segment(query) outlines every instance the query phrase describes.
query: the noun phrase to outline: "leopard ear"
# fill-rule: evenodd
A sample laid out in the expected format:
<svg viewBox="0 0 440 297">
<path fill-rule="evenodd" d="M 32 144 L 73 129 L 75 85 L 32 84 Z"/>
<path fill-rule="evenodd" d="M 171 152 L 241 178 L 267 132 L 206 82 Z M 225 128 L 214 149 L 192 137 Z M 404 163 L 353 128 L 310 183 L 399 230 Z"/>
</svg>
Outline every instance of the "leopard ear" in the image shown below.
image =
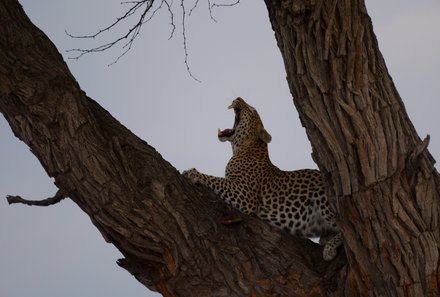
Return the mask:
<svg viewBox="0 0 440 297">
<path fill-rule="evenodd" d="M 262 141 L 266 143 L 270 143 L 272 138 L 270 134 L 262 127 L 261 128 L 259 131 L 259 137 Z"/>
</svg>

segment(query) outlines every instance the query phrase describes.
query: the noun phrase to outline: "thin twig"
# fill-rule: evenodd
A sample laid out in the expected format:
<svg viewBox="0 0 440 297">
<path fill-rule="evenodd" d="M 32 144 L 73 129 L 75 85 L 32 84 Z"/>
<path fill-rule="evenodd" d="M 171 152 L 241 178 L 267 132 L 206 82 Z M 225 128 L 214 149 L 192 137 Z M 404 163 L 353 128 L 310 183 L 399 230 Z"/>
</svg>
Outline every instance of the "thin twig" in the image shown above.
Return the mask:
<svg viewBox="0 0 440 297">
<path fill-rule="evenodd" d="M 159 9 L 161 9 L 164 2 L 163 0 L 162 0 L 159 6 L 154 10 L 153 11 L 151 15 L 144 21 L 143 20 L 142 25 L 150 21 L 154 16 Z"/>
<path fill-rule="evenodd" d="M 137 2 L 133 2 L 136 4 L 128 10 L 123 16 L 117 18 L 113 23 L 102 29 L 98 30 L 95 34 L 89 35 L 74 35 L 66 31 L 65 32 L 69 37 L 79 39 L 86 39 L 95 38 L 104 32 L 108 31 L 112 28 L 114 27 L 120 22 L 130 16 L 134 14 L 146 1 L 141 1 Z"/>
<path fill-rule="evenodd" d="M 133 4 L 143 2 L 145 1 L 140 0 L 142 1 L 122 1 L 121 4 Z"/>
<path fill-rule="evenodd" d="M 214 20 L 212 21 L 217 22 L 217 20 L 213 17 L 212 8 L 211 2 L 212 1 L 208 0 L 208 7 L 209 13 L 211 20 Z"/>
<path fill-rule="evenodd" d="M 211 6 L 211 2 L 212 1 L 208 0 L 208 9 L 211 20 L 213 20 L 214 22 L 218 22 L 217 21 L 213 16 Z M 200 0 L 196 0 L 196 1 L 193 6 L 190 10 L 188 14 L 188 16 L 191 16 L 192 12 L 197 8 Z"/>
<path fill-rule="evenodd" d="M 122 48 L 126 48 L 126 50 L 120 55 L 116 58 L 117 59 L 108 65 L 109 66 L 110 66 L 118 62 L 120 58 L 122 58 L 125 54 L 131 50 L 132 46 L 133 43 L 139 34 L 146 15 L 149 10 L 150 10 L 152 6 L 154 1 L 150 1 L 149 5 L 147 7 L 141 16 L 138 22 L 134 27 L 135 29 L 133 32 L 133 34 L 130 39 Z M 153 11 L 153 16 L 155 12 L 156 11 Z M 149 21 L 149 20 L 150 19 L 146 20 Z"/>
<path fill-rule="evenodd" d="M 223 4 L 213 3 L 211 5 L 211 1 L 209 0 L 208 1 L 208 5 L 209 13 L 211 18 L 214 22 L 218 22 L 217 21 L 213 16 L 213 12 L 212 11 L 214 7 L 230 7 L 235 6 L 240 3 L 241 0 L 236 0 L 235 2 L 231 3 L 221 3 Z"/>
<path fill-rule="evenodd" d="M 194 76 L 191 71 L 189 66 L 188 59 L 187 43 L 186 30 L 185 24 L 186 22 L 185 17 L 186 19 L 186 10 L 184 4 L 184 0 L 181 0 L 182 16 L 182 30 L 183 42 L 185 58 L 184 64 L 185 63 L 188 74 L 196 81 L 198 82 L 202 82 Z"/>
<path fill-rule="evenodd" d="M 211 7 L 231 7 L 236 5 L 240 3 L 241 0 L 236 0 L 236 1 L 232 3 L 228 3 L 222 4 L 213 3 Z"/>
<path fill-rule="evenodd" d="M 173 37 L 176 27 L 174 23 L 174 15 L 171 9 L 172 2 L 170 5 L 167 0 L 162 1 L 167 5 L 167 9 L 169 13 L 171 21 L 170 26 L 171 24 L 172 28 L 170 35 L 168 39 L 169 40 Z"/>
<path fill-rule="evenodd" d="M 188 15 L 191 16 L 192 13 L 197 6 L 198 6 L 199 0 L 196 0 L 195 4 L 193 6 L 190 10 Z"/>
</svg>

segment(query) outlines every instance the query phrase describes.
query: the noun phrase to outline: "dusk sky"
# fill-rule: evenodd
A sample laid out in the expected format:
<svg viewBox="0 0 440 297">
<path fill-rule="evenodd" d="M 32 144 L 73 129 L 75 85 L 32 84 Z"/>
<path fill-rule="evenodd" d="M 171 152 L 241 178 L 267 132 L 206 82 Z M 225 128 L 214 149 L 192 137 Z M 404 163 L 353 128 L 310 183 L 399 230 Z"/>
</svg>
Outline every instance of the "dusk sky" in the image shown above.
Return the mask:
<svg viewBox="0 0 440 297">
<path fill-rule="evenodd" d="M 244 0 L 234 7 L 220 7 L 212 9 L 216 23 L 210 17 L 206 1 L 200 1 L 199 5 L 186 20 L 188 60 L 192 72 L 201 82 L 193 80 L 186 71 L 182 34 L 180 1 L 174 1 L 176 31 L 172 39 L 168 40 L 171 30 L 169 14 L 163 9 L 145 26 L 130 52 L 113 65 L 108 67 L 123 51 L 120 46 L 103 53 L 87 55 L 78 60 L 68 59 L 73 55 L 65 50 L 97 46 L 125 34 L 127 26 L 103 34 L 103 39 L 87 40 L 72 39 L 64 32 L 80 35 L 92 34 L 115 20 L 128 6 L 120 1 L 98 0 L 55 1 L 45 0 L 21 0 L 20 2 L 31 19 L 55 44 L 84 91 L 104 107 L 123 124 L 155 148 L 180 171 L 194 167 L 205 173 L 222 176 L 231 152 L 230 146 L 217 140 L 217 128 L 227 128 L 233 125 L 233 113 L 225 108 L 239 95 L 259 111 L 266 129 L 273 136 L 269 151 L 273 163 L 284 170 L 316 167 L 311 158 L 311 148 L 297 114 L 287 85 L 284 67 L 267 14 L 264 1 Z M 88 217 L 69 198 L 51 207 L 8 206 L 5 195 L 20 195 L 29 199 L 43 199 L 55 194 L 56 188 L 28 147 L 14 136 L 4 118 L 0 117 L 0 297 L 78 297 L 118 296 L 145 297 L 160 295 L 148 291 L 126 271 L 116 265 L 116 260 L 122 256 L 112 245 L 106 243 Z M 390 72 L 420 137 L 431 135 L 430 153 L 440 161 L 440 2 L 436 0 L 412 1 L 408 0 L 366 1 L 380 47 Z M 195 1 L 186 1 L 187 14 Z"/>
</svg>

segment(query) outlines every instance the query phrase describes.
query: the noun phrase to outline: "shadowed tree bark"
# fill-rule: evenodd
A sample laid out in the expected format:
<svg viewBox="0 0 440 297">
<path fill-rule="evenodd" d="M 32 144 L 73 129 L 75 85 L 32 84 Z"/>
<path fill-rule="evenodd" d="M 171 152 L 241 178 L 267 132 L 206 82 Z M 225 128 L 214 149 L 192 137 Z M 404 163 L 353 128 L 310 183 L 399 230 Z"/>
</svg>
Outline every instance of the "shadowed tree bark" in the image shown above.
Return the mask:
<svg viewBox="0 0 440 297">
<path fill-rule="evenodd" d="M 342 296 L 438 296 L 439 240 L 439 175 L 433 166 L 435 162 L 426 149 L 430 138 L 421 141 L 408 117 L 400 97 L 390 77 L 379 49 L 364 2 L 360 0 L 348 1 L 285 1 L 265 0 L 271 21 L 285 64 L 289 86 L 302 121 L 313 147 L 313 156 L 330 186 L 328 190 L 332 205 L 339 217 L 339 226 L 344 236 L 348 263 L 340 282 L 338 293 Z"/>
<path fill-rule="evenodd" d="M 19 197 L 9 197 L 10 202 L 49 205 L 68 197 L 87 213 L 106 241 L 115 245 L 125 257 L 118 262 L 148 288 L 169 296 L 438 296 L 438 262 L 439 232 L 438 225 L 439 177 L 433 166 L 434 161 L 426 149 L 429 139 L 424 142 L 420 140 L 407 116 L 400 98 L 387 72 L 362 1 L 266 1 L 272 26 L 285 62 L 289 85 L 296 105 L 313 147 L 313 154 L 328 183 L 331 202 L 339 217 L 339 225 L 344 235 L 347 261 L 342 251 L 332 263 L 323 263 L 320 247 L 308 241 L 295 238 L 252 217 L 242 217 L 241 223 L 225 224 L 219 220 L 232 211 L 207 189 L 192 186 L 148 144 L 134 135 L 81 90 L 55 47 L 44 34 L 31 23 L 16 0 L 0 0 L 0 110 L 8 121 L 15 135 L 28 145 L 59 189 L 55 196 L 40 202 L 27 201 Z"/>
</svg>

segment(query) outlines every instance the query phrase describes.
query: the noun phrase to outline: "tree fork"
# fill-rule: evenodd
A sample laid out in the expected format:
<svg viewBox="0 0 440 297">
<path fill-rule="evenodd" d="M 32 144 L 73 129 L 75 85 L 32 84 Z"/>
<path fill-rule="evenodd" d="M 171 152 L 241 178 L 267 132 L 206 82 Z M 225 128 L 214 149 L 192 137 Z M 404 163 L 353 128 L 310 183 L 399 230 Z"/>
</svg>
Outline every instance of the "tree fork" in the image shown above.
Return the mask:
<svg viewBox="0 0 440 297">
<path fill-rule="evenodd" d="M 329 186 L 328 192 L 332 206 L 338 215 L 338 224 L 345 238 L 345 247 L 348 259 L 347 273 L 334 296 L 439 296 L 439 193 L 440 177 L 434 166 L 434 161 L 426 148 L 430 140 L 421 141 L 407 115 L 404 106 L 388 72 L 383 58 L 380 52 L 364 2 L 360 0 L 347 1 L 303 0 L 265 0 L 273 29 L 284 60 L 289 86 L 302 122 L 305 127 L 313 148 L 313 157 L 323 173 Z"/>
<path fill-rule="evenodd" d="M 167 296 L 326 296 L 329 290 L 334 290 L 345 258 L 342 252 L 334 262 L 323 263 L 321 248 L 307 240 L 297 239 L 255 218 L 245 216 L 239 224 L 223 225 L 216 220 L 231 213 L 230 209 L 207 189 L 192 186 L 148 144 L 134 135 L 94 101 L 86 96 L 70 73 L 60 54 L 46 36 L 30 22 L 17 0 L 0 0 L 0 109 L 16 136 L 26 143 L 39 160 L 49 176 L 54 177 L 56 186 L 62 190 L 60 197 L 67 195 L 89 216 L 106 241 L 115 245 L 125 257 L 117 263 L 130 272 L 144 285 Z"/>
</svg>

